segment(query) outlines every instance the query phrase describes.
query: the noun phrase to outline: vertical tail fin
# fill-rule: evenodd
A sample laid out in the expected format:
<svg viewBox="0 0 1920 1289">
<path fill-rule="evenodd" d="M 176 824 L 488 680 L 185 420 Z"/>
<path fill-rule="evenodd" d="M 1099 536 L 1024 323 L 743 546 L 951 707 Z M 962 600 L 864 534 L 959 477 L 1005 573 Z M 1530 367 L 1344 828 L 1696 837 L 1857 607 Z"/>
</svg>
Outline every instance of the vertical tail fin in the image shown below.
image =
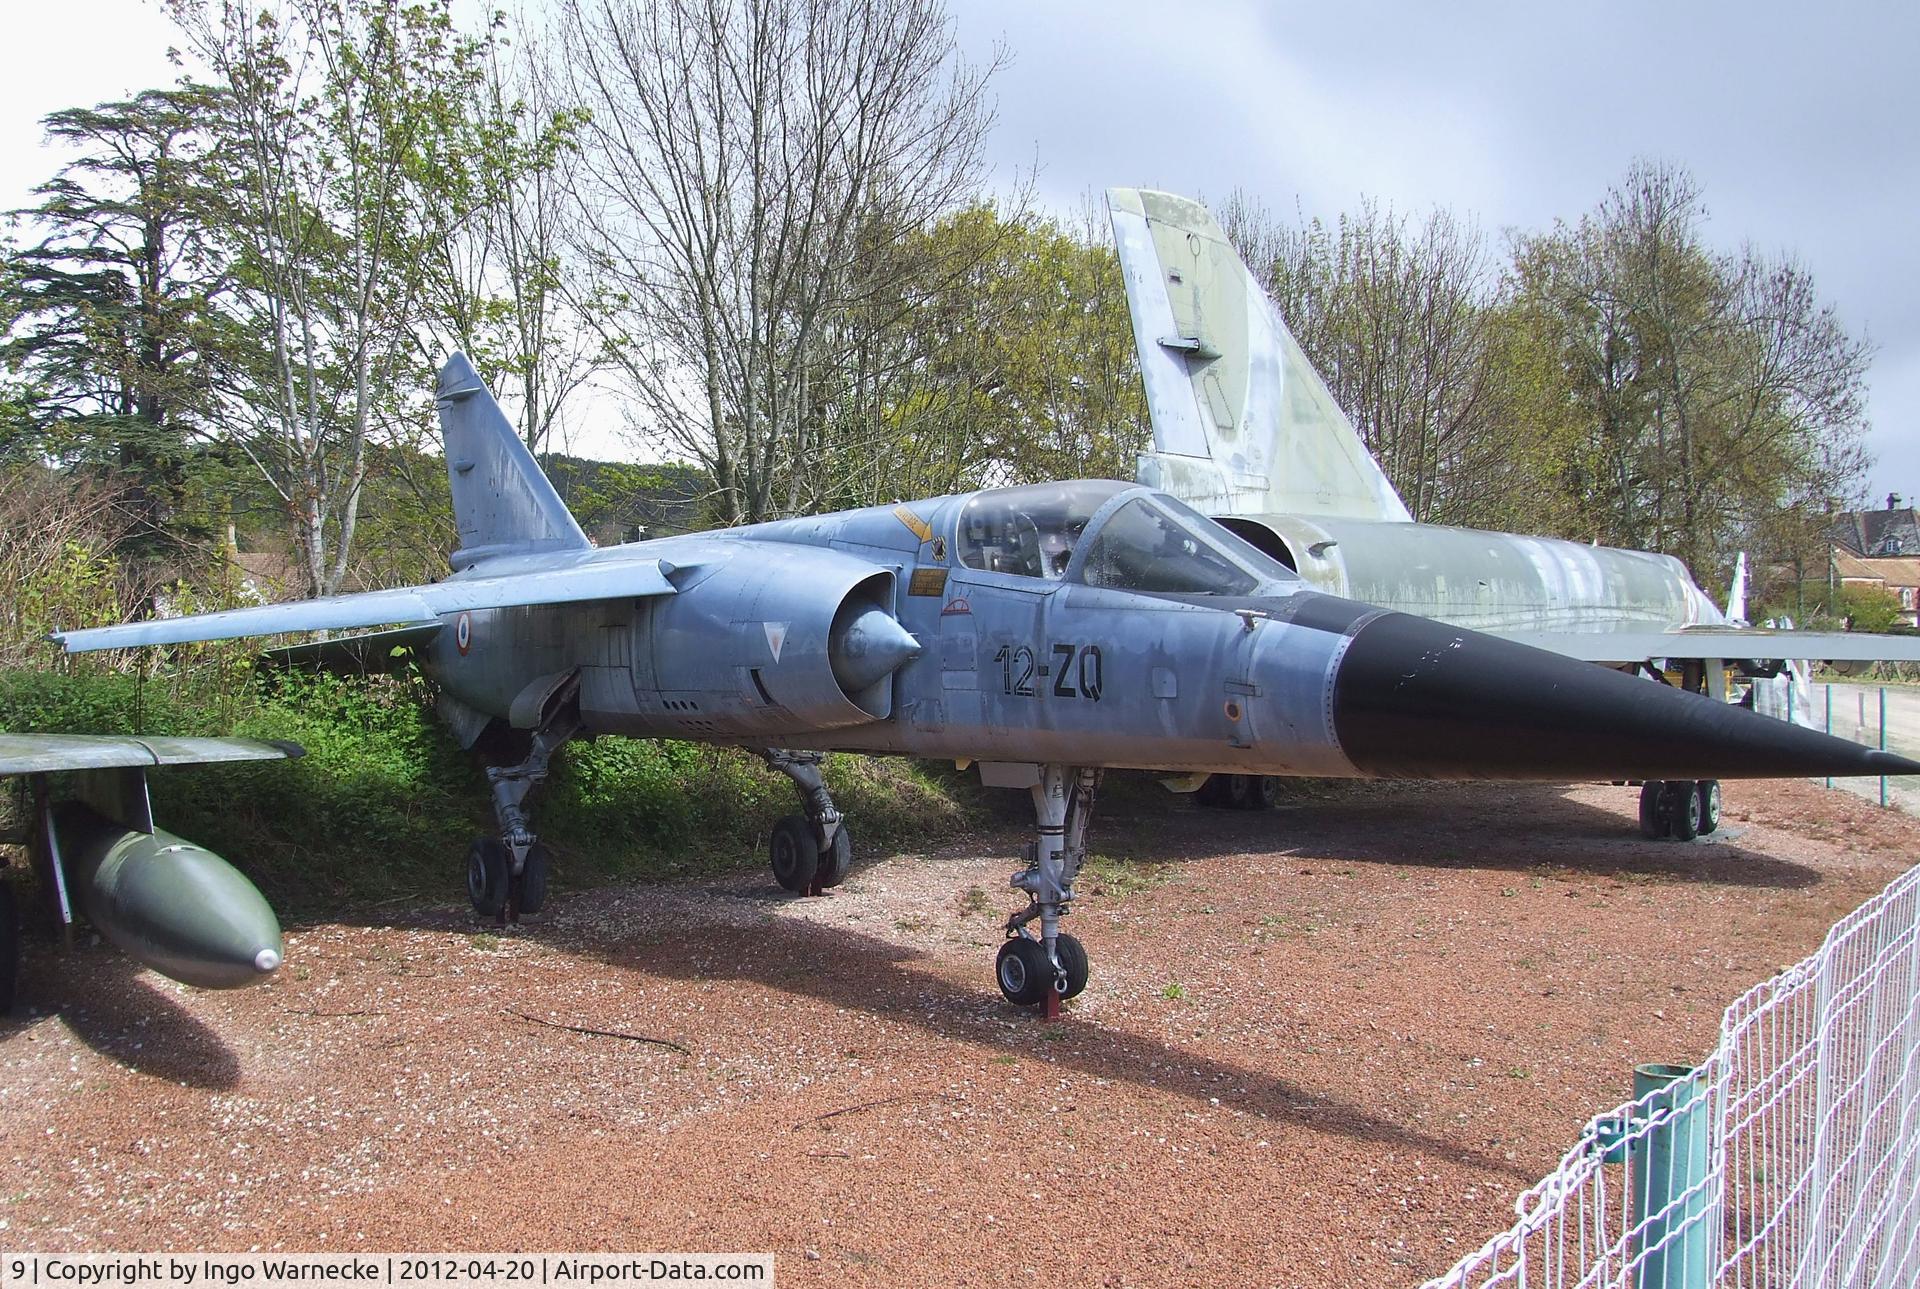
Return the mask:
<svg viewBox="0 0 1920 1289">
<path fill-rule="evenodd" d="M 495 555 L 546 550 L 585 549 L 591 545 L 467 358 L 456 351 L 438 374 L 437 402 L 460 548 L 449 557 L 456 571 Z"/>
<path fill-rule="evenodd" d="M 1107 194 L 1153 426 L 1155 451 L 1140 458 L 1140 482 L 1172 492 L 1210 514 L 1302 513 L 1408 521 L 1409 512 L 1287 329 L 1286 324 L 1204 206 L 1167 193 L 1117 188 Z"/>
</svg>

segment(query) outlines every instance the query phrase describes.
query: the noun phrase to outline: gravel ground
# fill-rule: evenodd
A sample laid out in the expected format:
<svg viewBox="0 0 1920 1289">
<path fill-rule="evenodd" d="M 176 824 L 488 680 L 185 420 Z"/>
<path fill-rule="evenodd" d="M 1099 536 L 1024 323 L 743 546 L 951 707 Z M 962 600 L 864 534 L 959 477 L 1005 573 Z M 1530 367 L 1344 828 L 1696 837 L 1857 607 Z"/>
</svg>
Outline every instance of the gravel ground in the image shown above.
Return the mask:
<svg viewBox="0 0 1920 1289">
<path fill-rule="evenodd" d="M 1589 1115 L 1624 1098 L 1632 1064 L 1702 1055 L 1732 997 L 1814 947 L 1831 923 L 1902 870 L 1920 837 L 1917 821 L 1811 784 L 1729 784 L 1724 837 L 1712 844 L 1647 843 L 1633 829 L 1635 789 L 1424 785 L 1332 792 L 1266 815 L 1203 811 L 1161 794 L 1125 793 L 1095 821 L 1096 863 L 1072 923 L 1094 957 L 1090 990 L 1051 1026 L 1003 1005 L 989 970 L 1022 834 L 999 826 L 937 854 L 871 858 L 830 898 L 794 901 L 761 876 L 570 894 L 529 925 L 494 936 L 449 907 L 294 929 L 279 977 L 238 994 L 195 993 L 128 966 L 103 948 L 30 955 L 21 985 L 28 1008 L 0 1025 L 0 1247 L 32 1250 L 773 1251 L 782 1284 L 1398 1285 L 1437 1273 L 1510 1221 L 1512 1197 L 1552 1167 Z"/>
</svg>

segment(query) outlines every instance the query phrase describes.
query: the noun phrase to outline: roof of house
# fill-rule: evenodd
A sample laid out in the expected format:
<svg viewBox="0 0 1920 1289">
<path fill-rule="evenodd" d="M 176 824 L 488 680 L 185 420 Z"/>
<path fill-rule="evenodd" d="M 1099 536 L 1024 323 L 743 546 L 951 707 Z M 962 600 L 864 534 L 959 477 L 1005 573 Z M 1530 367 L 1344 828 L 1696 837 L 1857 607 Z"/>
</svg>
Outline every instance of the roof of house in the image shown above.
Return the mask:
<svg viewBox="0 0 1920 1289">
<path fill-rule="evenodd" d="M 1842 579 L 1880 580 L 1891 586 L 1920 586 L 1920 556 L 1871 558 L 1864 558 L 1844 549 L 1836 549 L 1834 553 L 1835 573 Z"/>
<path fill-rule="evenodd" d="M 1920 556 L 1920 515 L 1914 508 L 1882 509 L 1851 512 L 1837 516 L 1832 531 L 1833 539 L 1838 546 L 1857 555 L 1872 557 L 1895 556 Z"/>
</svg>

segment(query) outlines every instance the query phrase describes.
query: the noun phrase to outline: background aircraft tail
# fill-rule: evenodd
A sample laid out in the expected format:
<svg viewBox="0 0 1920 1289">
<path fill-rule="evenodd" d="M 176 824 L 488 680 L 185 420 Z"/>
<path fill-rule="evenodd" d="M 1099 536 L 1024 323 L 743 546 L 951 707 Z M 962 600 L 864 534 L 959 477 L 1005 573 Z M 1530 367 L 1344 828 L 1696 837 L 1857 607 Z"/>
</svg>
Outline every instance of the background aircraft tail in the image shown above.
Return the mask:
<svg viewBox="0 0 1920 1289">
<path fill-rule="evenodd" d="M 1724 615 L 1729 622 L 1739 626 L 1749 625 L 1747 615 L 1748 572 L 1746 552 L 1741 550 L 1737 557 L 1735 570 L 1729 590 Z"/>
<path fill-rule="evenodd" d="M 1214 515 L 1290 513 L 1410 521 L 1411 515 L 1291 335 L 1277 310 L 1204 206 L 1176 195 L 1117 187 L 1108 191 L 1109 211 L 1123 274 L 1154 433 L 1154 451 L 1140 458 L 1139 482 L 1170 491 Z"/>
<path fill-rule="evenodd" d="M 494 555 L 564 549 L 586 549 L 591 545 L 466 356 L 456 351 L 438 374 L 437 401 L 459 543 L 450 560 L 457 571 Z"/>
</svg>

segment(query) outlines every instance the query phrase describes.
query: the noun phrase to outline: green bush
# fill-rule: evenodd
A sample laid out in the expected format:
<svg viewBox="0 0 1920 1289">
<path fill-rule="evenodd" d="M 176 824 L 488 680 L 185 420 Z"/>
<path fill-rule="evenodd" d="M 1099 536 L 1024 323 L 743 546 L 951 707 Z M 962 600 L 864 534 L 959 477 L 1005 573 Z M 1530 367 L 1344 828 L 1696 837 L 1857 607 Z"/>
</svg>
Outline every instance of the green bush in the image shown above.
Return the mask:
<svg viewBox="0 0 1920 1289">
<path fill-rule="evenodd" d="M 0 730 L 20 732 L 223 734 L 298 741 L 308 753 L 301 760 L 180 767 L 151 775 L 156 813 L 165 827 L 224 854 L 248 871 L 285 915 L 303 916 L 410 898 L 434 903 L 458 899 L 470 839 L 493 827 L 484 774 L 432 717 L 430 688 L 416 677 L 341 678 L 264 672 L 238 687 L 230 674 L 201 671 L 187 677 L 0 672 Z M 625 877 L 733 870 L 763 864 L 763 842 L 775 818 L 799 808 L 790 783 L 745 751 L 689 743 L 606 738 L 569 744 L 533 801 L 538 829 L 559 855 L 558 883 L 578 887 Z M 969 821 L 972 797 L 957 777 L 946 779 L 903 760 L 833 756 L 827 774 L 859 846 L 917 844 L 951 834 Z"/>
</svg>

